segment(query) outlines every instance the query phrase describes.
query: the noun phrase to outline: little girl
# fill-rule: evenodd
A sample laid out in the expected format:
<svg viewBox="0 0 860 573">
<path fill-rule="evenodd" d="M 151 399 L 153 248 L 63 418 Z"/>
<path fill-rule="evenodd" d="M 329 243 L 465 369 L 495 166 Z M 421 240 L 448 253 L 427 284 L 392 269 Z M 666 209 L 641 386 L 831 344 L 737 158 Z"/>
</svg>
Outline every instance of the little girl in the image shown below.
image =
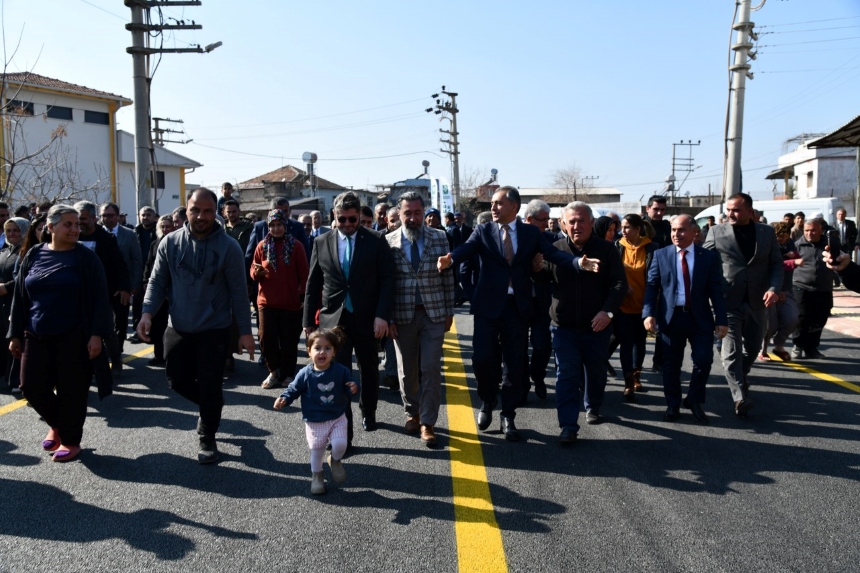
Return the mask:
<svg viewBox="0 0 860 573">
<path fill-rule="evenodd" d="M 327 457 L 334 482 L 342 483 L 347 478 L 341 460 L 347 448 L 347 423 L 345 412 L 350 404 L 349 394 L 358 394 L 359 386 L 351 379 L 351 371 L 343 365 L 332 361 L 342 340 L 342 335 L 338 329 L 319 329 L 307 336 L 307 349 L 311 362 L 300 371 L 274 404 L 274 408 L 279 410 L 295 401 L 298 396 L 302 396 L 301 404 L 303 419 L 306 424 L 306 436 L 311 453 L 311 464 L 312 474 L 311 493 L 317 495 L 326 493 L 326 489 L 323 474 L 323 460 L 327 443 L 331 443 L 331 451 Z"/>
</svg>

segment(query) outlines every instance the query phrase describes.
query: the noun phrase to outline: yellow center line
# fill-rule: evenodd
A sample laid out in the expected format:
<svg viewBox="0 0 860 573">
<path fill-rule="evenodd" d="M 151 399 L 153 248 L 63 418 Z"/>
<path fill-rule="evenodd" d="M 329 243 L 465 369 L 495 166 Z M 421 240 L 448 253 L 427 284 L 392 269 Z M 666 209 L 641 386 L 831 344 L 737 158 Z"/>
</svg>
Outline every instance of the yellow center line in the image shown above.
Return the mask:
<svg viewBox="0 0 860 573">
<path fill-rule="evenodd" d="M 449 445 L 455 516 L 455 531 L 459 571 L 463 573 L 471 571 L 492 572 L 508 572 L 501 532 L 496 519 L 480 442 L 477 436 L 477 428 L 456 332 L 456 326 L 452 325 L 450 332 L 446 333 L 443 348 L 446 401 L 450 437 Z"/>
<path fill-rule="evenodd" d="M 797 363 L 789 362 L 784 362 L 777 356 L 775 354 L 769 353 L 769 355 L 774 362 L 780 362 L 801 372 L 828 382 L 834 383 L 847 389 L 855 392 L 860 393 L 860 385 L 855 384 L 834 376 L 824 373 L 818 371 L 809 367 Z"/>
<path fill-rule="evenodd" d="M 20 399 L 8 404 L 4 406 L 0 407 L 0 416 L 7 414 L 27 405 L 27 401 L 23 399 Z"/>
<path fill-rule="evenodd" d="M 141 358 L 153 352 L 154 350 L 154 346 L 147 346 L 142 350 L 130 355 L 125 356 L 122 360 L 125 364 L 126 363 L 130 362 L 138 358 Z"/>
</svg>

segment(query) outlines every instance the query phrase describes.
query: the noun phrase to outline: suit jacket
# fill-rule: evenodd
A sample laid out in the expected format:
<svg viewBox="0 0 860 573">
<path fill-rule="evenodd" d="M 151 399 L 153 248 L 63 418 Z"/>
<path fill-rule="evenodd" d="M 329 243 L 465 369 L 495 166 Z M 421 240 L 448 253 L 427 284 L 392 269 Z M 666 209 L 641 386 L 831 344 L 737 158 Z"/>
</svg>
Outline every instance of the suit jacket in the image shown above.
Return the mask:
<svg viewBox="0 0 860 573">
<path fill-rule="evenodd" d="M 474 229 L 468 225 L 464 224 L 461 230 L 459 227 L 455 226 L 450 227 L 447 231 L 450 238 L 450 242 L 453 249 L 464 243 L 471 235 Z"/>
<path fill-rule="evenodd" d="M 253 259 L 256 246 L 265 238 L 268 233 L 268 224 L 264 219 L 255 223 L 245 251 L 246 270 L 249 270 Z M 288 222 L 286 231 L 302 244 L 310 261 L 310 246 L 302 224 L 292 219 L 288 219 Z"/>
<path fill-rule="evenodd" d="M 316 238 L 316 237 L 324 234 L 327 233 L 332 230 L 331 227 L 327 226 L 322 226 L 318 229 L 314 229 L 312 230 L 309 238 Z"/>
<path fill-rule="evenodd" d="M 691 310 L 696 325 L 713 331 L 715 325 L 727 326 L 726 306 L 722 285 L 722 272 L 719 254 L 695 245 L 693 272 L 691 278 L 690 299 L 687 303 Z M 677 248 L 673 245 L 656 250 L 649 268 L 642 317 L 655 317 L 660 330 L 664 330 L 671 321 L 677 304 L 675 297 L 679 283 L 683 281 L 677 270 Z"/>
<path fill-rule="evenodd" d="M 142 283 L 143 259 L 137 234 L 134 231 L 118 224 L 116 238 L 119 249 L 128 268 L 130 283 L 133 289 L 141 288 Z"/>
<path fill-rule="evenodd" d="M 841 242 L 844 251 L 853 252 L 854 248 L 858 245 L 857 241 L 858 237 L 858 231 L 855 222 L 847 219 L 844 222 L 846 227 L 845 232 L 845 240 Z M 839 228 L 840 223 L 837 221 L 831 228 L 839 232 L 840 226 Z"/>
<path fill-rule="evenodd" d="M 745 260 L 731 225 L 725 223 L 714 226 L 710 231 L 703 245 L 705 249 L 717 250 L 722 261 L 723 281 L 723 290 L 726 302 L 726 309 L 730 311 L 740 307 L 746 295 L 751 309 L 764 309 L 763 295 L 767 291 L 780 292 L 782 287 L 783 269 L 782 258 L 773 227 L 755 222 L 756 238 L 756 249 L 753 257 L 750 261 Z"/>
<path fill-rule="evenodd" d="M 403 324 L 413 322 L 415 311 L 415 291 L 417 286 L 426 312 L 431 321 L 440 322 L 454 314 L 455 287 L 452 267 L 440 273 L 437 269 L 438 258 L 448 253 L 448 241 L 443 231 L 430 228 L 425 225 L 423 229 L 423 248 L 419 269 L 415 271 L 403 247 L 403 234 L 401 230 L 386 234 L 385 238 L 391 248 L 394 261 L 395 290 L 392 322 Z"/>
<path fill-rule="evenodd" d="M 579 271 L 578 257 L 560 251 L 554 247 L 550 243 L 536 226 L 526 224 L 519 220 L 515 221 L 517 237 L 517 247 L 513 261 L 510 265 L 503 255 L 501 233 L 498 223 L 492 222 L 479 225 L 465 243 L 452 252 L 453 264 L 459 264 L 475 256 L 480 258 L 480 270 L 469 312 L 475 315 L 493 319 L 500 317 L 504 312 L 509 283 L 513 286 L 515 300 L 521 317 L 527 321 L 533 313 L 532 294 L 532 261 L 535 254 L 542 253 L 546 261 Z"/>
<path fill-rule="evenodd" d="M 333 328 L 339 324 L 347 293 L 349 293 L 355 318 L 358 323 L 371 328 L 375 317 L 390 321 L 394 287 L 393 259 L 388 242 L 378 233 L 359 226 L 354 236 L 355 241 L 350 268 L 349 280 L 344 276 L 338 253 L 338 232 L 327 233 L 315 239 L 306 291 L 303 322 L 304 327 L 314 327 L 317 311 L 319 311 L 319 326 L 323 328 Z"/>
</svg>

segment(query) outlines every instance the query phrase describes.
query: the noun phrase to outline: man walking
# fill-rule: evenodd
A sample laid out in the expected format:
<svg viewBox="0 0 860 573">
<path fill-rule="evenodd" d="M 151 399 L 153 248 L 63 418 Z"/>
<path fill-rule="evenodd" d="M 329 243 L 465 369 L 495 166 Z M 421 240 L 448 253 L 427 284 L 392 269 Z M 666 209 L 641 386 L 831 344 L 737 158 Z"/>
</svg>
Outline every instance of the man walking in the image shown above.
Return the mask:
<svg viewBox="0 0 860 573">
<path fill-rule="evenodd" d="M 424 223 L 424 199 L 414 191 L 402 194 L 399 200 L 401 228 L 386 235 L 394 260 L 395 297 L 389 333 L 395 344 L 400 390 L 406 412 L 405 432 L 411 434 L 420 432 L 422 442 L 429 447 L 436 445 L 435 427 L 441 402 L 441 364 L 444 333 L 449 330 L 453 322 L 455 290 L 453 272 L 449 269 L 439 274 L 436 268 L 437 259 L 448 252 L 448 241 L 443 231 L 429 228 Z"/>
<path fill-rule="evenodd" d="M 797 250 L 804 263 L 793 271 L 793 291 L 799 312 L 797 325 L 793 337 L 794 347 L 791 353 L 793 359 L 809 358 L 814 359 L 825 358 L 819 349 L 822 332 L 826 324 L 833 306 L 833 293 L 832 272 L 827 266 L 822 257 L 828 242 L 822 231 L 822 221 L 818 219 L 808 219 L 804 225 L 804 236 L 796 242 Z"/>
<path fill-rule="evenodd" d="M 237 242 L 228 236 L 216 220 L 217 196 L 209 189 L 197 188 L 187 202 L 188 225 L 164 237 L 157 247 L 156 257 L 144 301 L 138 336 L 148 343 L 153 316 L 166 299 L 170 300 L 169 325 L 164 335 L 167 377 L 171 387 L 182 396 L 200 406 L 197 430 L 199 441 L 198 461 L 202 464 L 217 462 L 218 452 L 215 437 L 220 424 L 224 402 L 222 387 L 224 369 L 228 353 L 230 324 L 234 316 L 239 330 L 239 352 L 245 349 L 253 360 L 254 348 L 242 252 Z"/>
</svg>

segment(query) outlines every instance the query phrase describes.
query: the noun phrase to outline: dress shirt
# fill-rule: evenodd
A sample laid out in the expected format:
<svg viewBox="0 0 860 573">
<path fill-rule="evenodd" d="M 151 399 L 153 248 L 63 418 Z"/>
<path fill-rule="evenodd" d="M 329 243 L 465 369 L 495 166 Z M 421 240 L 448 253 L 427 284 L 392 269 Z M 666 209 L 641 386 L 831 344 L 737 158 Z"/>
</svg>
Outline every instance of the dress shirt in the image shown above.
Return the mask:
<svg viewBox="0 0 860 573">
<path fill-rule="evenodd" d="M 508 232 L 511 239 L 514 255 L 517 251 L 517 220 L 515 219 L 507 224 L 510 230 Z M 505 232 L 502 228 L 503 224 L 497 222 L 500 240 L 499 244 L 501 252 L 504 256 L 504 234 Z M 512 285 L 509 285 L 508 290 L 508 295 L 513 295 L 514 291 Z"/>
<path fill-rule="evenodd" d="M 401 226 L 401 247 L 407 259 L 411 263 L 413 263 L 411 255 L 411 251 L 412 243 L 404 232 Z M 423 227 L 419 233 L 417 242 L 418 246 L 419 256 L 423 256 L 424 248 L 424 234 Z"/>
<path fill-rule="evenodd" d="M 347 236 L 343 234 L 340 230 L 337 231 L 338 239 L 338 257 L 342 268 L 343 263 L 347 250 Z M 352 259 L 354 259 L 356 244 L 355 238 L 356 238 L 355 232 L 350 238 L 352 242 L 351 249 Z"/>
<path fill-rule="evenodd" d="M 685 287 L 683 277 L 683 270 L 680 252 L 682 249 L 676 247 L 676 265 L 677 279 L 675 302 L 675 306 L 686 306 L 688 302 L 685 295 Z M 692 280 L 694 265 L 694 245 L 692 244 L 684 249 L 687 253 L 686 258 L 692 289 Z"/>
</svg>

